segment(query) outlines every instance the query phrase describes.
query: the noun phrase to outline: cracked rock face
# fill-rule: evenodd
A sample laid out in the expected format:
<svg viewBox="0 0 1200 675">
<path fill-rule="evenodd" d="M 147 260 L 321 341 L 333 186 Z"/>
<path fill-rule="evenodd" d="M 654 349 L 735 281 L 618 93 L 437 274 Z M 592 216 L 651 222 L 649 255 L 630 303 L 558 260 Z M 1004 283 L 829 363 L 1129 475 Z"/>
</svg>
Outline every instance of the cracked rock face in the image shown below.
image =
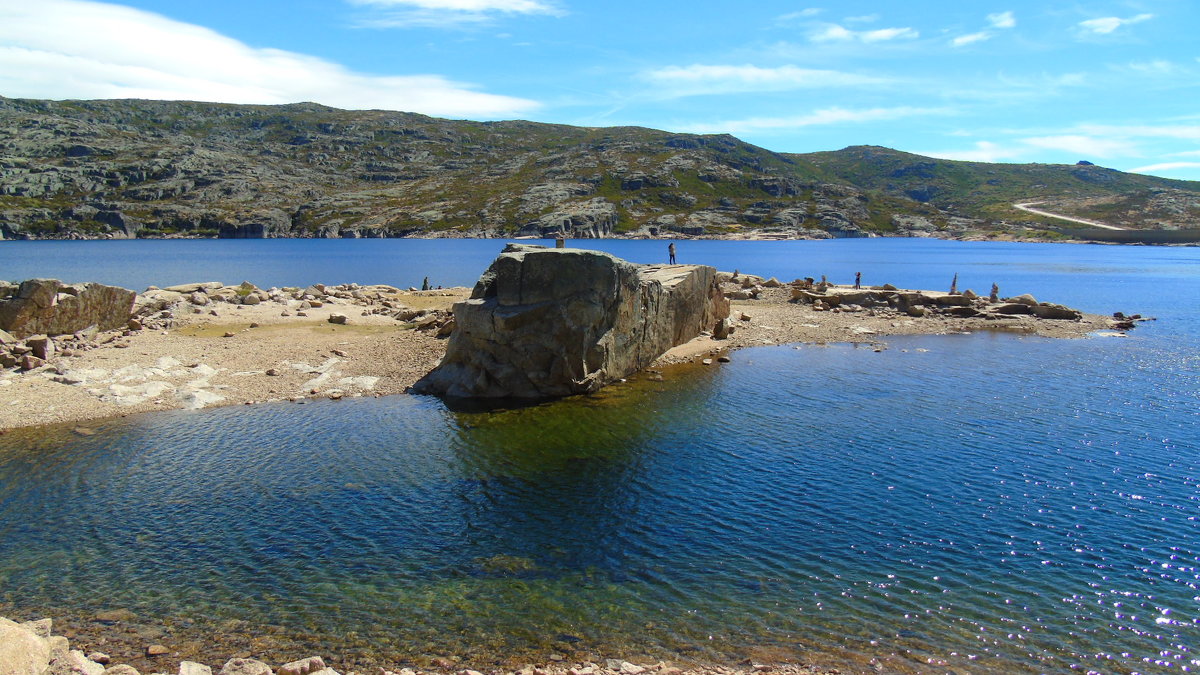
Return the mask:
<svg viewBox="0 0 1200 675">
<path fill-rule="evenodd" d="M 538 399 L 590 392 L 643 368 L 671 347 L 690 340 L 728 315 L 728 303 L 718 287 L 714 268 L 694 265 L 650 266 L 636 265 L 602 252 L 509 245 L 481 277 L 470 298 L 454 307 L 456 327 L 441 364 L 416 384 L 414 392 L 457 398 L 505 398 Z"/>
</svg>

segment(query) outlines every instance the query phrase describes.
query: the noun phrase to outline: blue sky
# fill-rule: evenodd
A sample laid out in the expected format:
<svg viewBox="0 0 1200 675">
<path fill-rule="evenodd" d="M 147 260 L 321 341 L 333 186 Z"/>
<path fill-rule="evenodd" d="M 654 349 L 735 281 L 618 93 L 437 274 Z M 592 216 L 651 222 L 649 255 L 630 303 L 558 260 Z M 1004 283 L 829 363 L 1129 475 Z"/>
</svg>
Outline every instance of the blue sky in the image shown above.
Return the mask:
<svg viewBox="0 0 1200 675">
<path fill-rule="evenodd" d="M 945 158 L 988 161 L 1073 163 L 1083 159 L 1122 170 L 1200 181 L 1200 4 L 1192 0 L 1096 0 L 1048 3 L 1019 0 L 984 2 L 848 0 L 835 3 L 618 0 L 135 0 L 88 2 L 78 0 L 0 0 L 0 96 L 65 99 L 141 97 L 255 103 L 313 101 L 343 108 L 380 108 L 467 119 L 522 119 L 586 126 L 634 125 L 698 133 L 728 133 L 779 152 L 807 152 L 870 143 Z"/>
</svg>

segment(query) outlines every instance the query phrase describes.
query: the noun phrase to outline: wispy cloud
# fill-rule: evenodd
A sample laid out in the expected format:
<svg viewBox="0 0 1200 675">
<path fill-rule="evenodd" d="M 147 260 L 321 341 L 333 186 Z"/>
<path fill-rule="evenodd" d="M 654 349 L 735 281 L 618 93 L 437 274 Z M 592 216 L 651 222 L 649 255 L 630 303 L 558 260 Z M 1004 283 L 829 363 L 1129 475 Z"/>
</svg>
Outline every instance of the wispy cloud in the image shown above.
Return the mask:
<svg viewBox="0 0 1200 675">
<path fill-rule="evenodd" d="M 954 47 L 961 47 L 991 39 L 995 34 L 993 30 L 1002 30 L 1016 27 L 1015 17 L 1012 11 L 988 14 L 986 18 L 991 29 L 963 35 L 953 38 L 950 43 Z"/>
<path fill-rule="evenodd" d="M 788 22 L 806 19 L 810 19 L 821 14 L 825 10 L 818 8 L 807 8 L 805 9 L 788 13 L 775 18 L 779 22 Z"/>
<path fill-rule="evenodd" d="M 919 31 L 909 27 L 899 27 L 860 31 L 848 29 L 838 24 L 824 24 L 810 34 L 810 39 L 815 42 L 823 43 L 828 42 L 853 42 L 874 43 L 902 39 L 914 39 L 919 38 Z"/>
<path fill-rule="evenodd" d="M 517 115 L 540 107 L 536 101 L 475 91 L 471 85 L 450 80 L 435 74 L 376 75 L 356 72 L 336 63 L 296 52 L 252 47 L 209 29 L 124 6 L 81 0 L 40 0 L 35 3 L 0 3 L 0 89 L 5 95 L 38 98 L 139 98 L 269 104 L 310 101 L 346 108 L 376 108 L 419 112 L 434 115 L 494 118 Z"/>
<path fill-rule="evenodd" d="M 953 39 L 951 43 L 953 47 L 960 47 L 990 39 L 993 35 L 986 31 L 974 33 L 960 36 Z"/>
<path fill-rule="evenodd" d="M 800 89 L 885 85 L 893 80 L 833 70 L 809 69 L 789 65 L 767 68 L 750 65 L 714 65 L 694 64 L 687 66 L 671 66 L 647 72 L 642 77 L 652 82 L 664 92 L 673 95 L 695 95 L 763 91 L 783 91 Z"/>
<path fill-rule="evenodd" d="M 678 130 L 696 133 L 730 133 L 734 134 L 784 130 L 794 130 L 807 127 L 832 125 L 850 123 L 862 123 L 910 117 L 951 114 L 949 110 L 942 108 L 897 107 L 891 108 L 849 109 L 833 107 L 815 111 L 806 115 L 777 117 L 756 117 L 744 119 L 686 125 Z"/>
<path fill-rule="evenodd" d="M 986 18 L 992 28 L 1001 29 L 1008 29 L 1016 26 L 1016 20 L 1013 11 L 1006 11 L 999 13 L 989 14 Z"/>
<path fill-rule="evenodd" d="M 353 5 L 369 8 L 374 11 L 358 20 L 358 25 L 365 27 L 388 28 L 428 27 L 439 28 L 451 28 L 488 23 L 494 20 L 497 15 L 523 15 L 536 14 L 560 16 L 565 13 L 557 4 L 543 0 L 345 0 Z"/>
<path fill-rule="evenodd" d="M 1200 168 L 1200 162 L 1166 162 L 1139 167 L 1128 170 L 1133 173 L 1148 173 L 1167 172 L 1182 169 L 1193 169 Z"/>
<path fill-rule="evenodd" d="M 878 13 L 858 16 L 847 17 L 843 20 L 847 23 L 872 23 L 879 20 L 881 17 Z"/>
<path fill-rule="evenodd" d="M 1155 18 L 1154 14 L 1144 13 L 1129 18 L 1111 17 L 1105 17 L 1087 20 L 1080 22 L 1077 26 L 1085 33 L 1096 35 L 1107 35 L 1112 33 L 1124 26 L 1140 23 Z"/>
</svg>

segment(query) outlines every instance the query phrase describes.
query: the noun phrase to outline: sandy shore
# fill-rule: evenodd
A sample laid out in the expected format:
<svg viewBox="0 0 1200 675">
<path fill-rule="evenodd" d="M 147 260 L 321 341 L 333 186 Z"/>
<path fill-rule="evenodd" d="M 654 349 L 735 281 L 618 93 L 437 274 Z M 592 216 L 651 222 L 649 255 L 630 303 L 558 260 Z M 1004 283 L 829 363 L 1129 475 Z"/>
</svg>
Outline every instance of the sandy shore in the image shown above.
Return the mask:
<svg viewBox="0 0 1200 675">
<path fill-rule="evenodd" d="M 446 338 L 437 336 L 439 321 L 421 327 L 422 318 L 399 320 L 396 307 L 427 311 L 444 321 L 453 303 L 470 295 L 467 288 L 427 291 L 404 291 L 374 286 L 344 297 L 327 296 L 322 303 L 306 303 L 283 294 L 255 305 L 216 303 L 199 307 L 183 302 L 144 329 L 101 334 L 84 346 L 68 344 L 50 364 L 27 372 L 11 369 L 0 371 L 0 430 L 58 423 L 73 423 L 150 411 L 280 401 L 400 394 L 441 361 Z M 701 361 L 743 347 L 796 342 L 850 342 L 875 344 L 883 350 L 888 336 L 1006 330 L 1051 337 L 1078 338 L 1113 327 L 1109 317 L 1085 315 L 1082 321 L 1043 320 L 1018 315 L 1001 321 L 938 316 L 912 317 L 891 310 L 815 311 L 811 305 L 790 302 L 791 288 L 762 288 L 757 299 L 733 300 L 731 314 L 736 330 L 727 340 L 704 335 L 663 355 L 657 365 Z M 345 315 L 346 324 L 329 323 L 332 314 Z M 727 283 L 730 292 L 741 287 Z"/>
</svg>

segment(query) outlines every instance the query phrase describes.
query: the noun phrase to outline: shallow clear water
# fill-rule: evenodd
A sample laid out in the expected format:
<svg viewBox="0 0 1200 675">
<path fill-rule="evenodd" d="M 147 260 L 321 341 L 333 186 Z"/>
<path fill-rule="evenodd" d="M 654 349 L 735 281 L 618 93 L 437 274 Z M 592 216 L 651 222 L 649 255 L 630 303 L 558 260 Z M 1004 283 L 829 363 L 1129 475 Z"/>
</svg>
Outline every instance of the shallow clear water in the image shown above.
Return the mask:
<svg viewBox="0 0 1200 675">
<path fill-rule="evenodd" d="M 1067 246 L 998 252 L 987 245 L 900 242 L 895 248 L 828 248 L 827 267 L 887 266 L 893 277 L 941 277 L 949 266 L 993 271 L 1045 298 L 1160 316 L 1125 339 L 1053 340 L 994 334 L 889 339 L 887 352 L 845 345 L 774 346 L 743 350 L 721 369 L 681 369 L 660 382 L 637 380 L 589 397 L 494 413 L 455 413 L 434 399 L 409 396 L 145 415 L 98 424 L 92 437 L 53 428 L 0 435 L 0 601 L 29 606 L 135 609 L 139 614 L 232 619 L 288 627 L 336 642 L 345 635 L 394 653 L 647 653 L 722 659 L 767 652 L 862 668 L 874 657 L 896 670 L 929 671 L 929 662 L 981 672 L 1180 672 L 1200 662 L 1200 392 L 1195 291 L 1200 275 L 1198 250 Z M 778 277 L 813 275 L 798 266 Z"/>
</svg>

